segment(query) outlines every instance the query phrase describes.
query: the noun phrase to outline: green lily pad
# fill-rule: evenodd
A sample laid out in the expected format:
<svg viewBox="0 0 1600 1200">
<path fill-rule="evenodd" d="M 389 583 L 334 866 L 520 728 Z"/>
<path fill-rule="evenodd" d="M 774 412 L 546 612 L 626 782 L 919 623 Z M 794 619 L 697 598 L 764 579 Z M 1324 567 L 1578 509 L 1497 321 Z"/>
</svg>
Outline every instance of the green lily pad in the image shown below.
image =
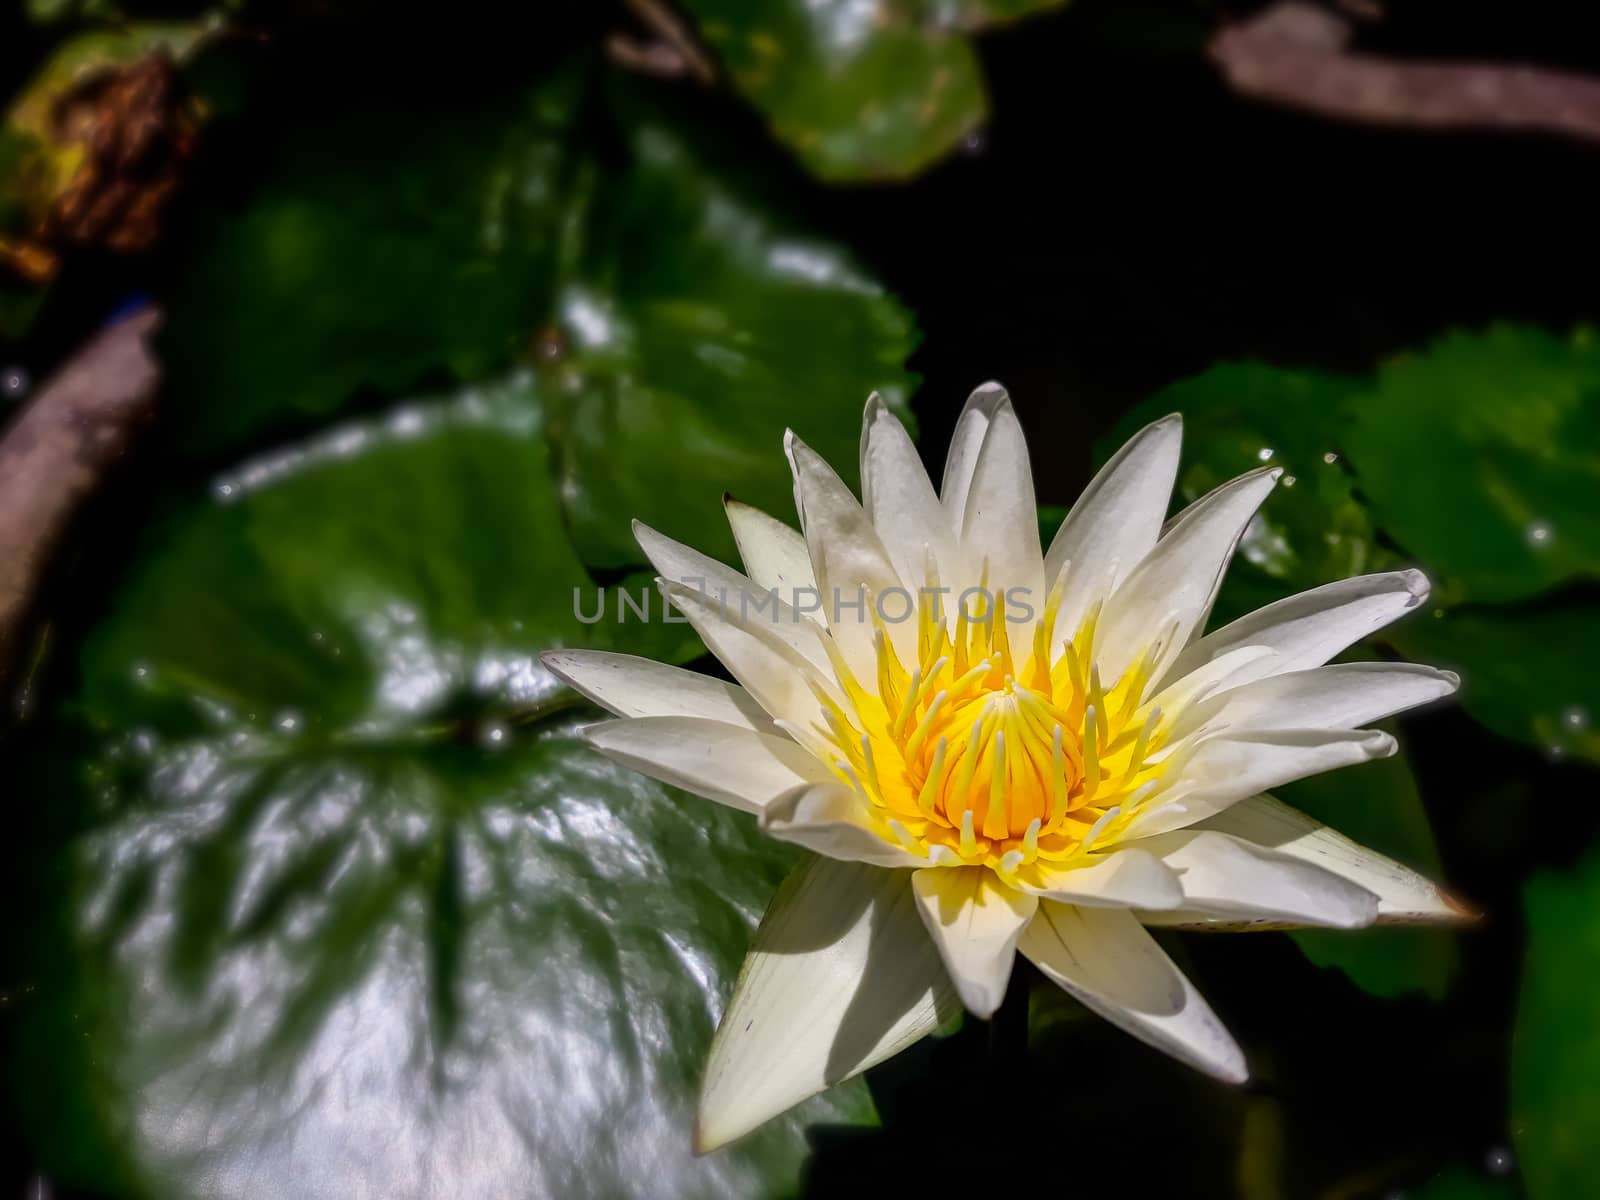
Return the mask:
<svg viewBox="0 0 1600 1200">
<path fill-rule="evenodd" d="M 525 94 L 492 97 L 465 114 L 447 103 L 409 111 L 381 101 L 288 135 L 277 153 L 261 152 L 260 177 L 250 180 L 242 209 L 217 211 L 196 241 L 171 303 L 164 341 L 170 404 L 183 412 L 183 441 L 195 452 L 214 453 L 268 429 L 335 412 L 363 388 L 401 395 L 439 369 L 467 379 L 497 373 L 527 351 L 548 313 L 565 205 L 566 134 L 582 100 L 581 76 L 569 71 Z"/>
<path fill-rule="evenodd" d="M 122 1195 L 398 1196 L 744 1195 L 793 1192 L 804 1157 L 806 1122 L 871 1119 L 862 1084 L 836 1089 L 725 1154 L 696 1160 L 690 1152 L 695 1088 L 717 1014 L 765 901 L 794 859 L 744 816 L 665 788 L 597 758 L 576 740 L 575 727 L 594 717 L 540 667 L 537 652 L 559 644 L 604 645 L 681 658 L 694 651 L 681 625 L 578 621 L 571 590 L 592 586 L 566 533 L 533 381 L 530 376 L 399 409 L 239 467 L 151 532 L 77 662 L 80 676 L 27 793 L 49 831 L 30 848 L 29 927 L 11 1077 L 42 1169 L 59 1182 Z"/>
<path fill-rule="evenodd" d="M 1405 756 L 1398 756 L 1299 781 L 1277 791 L 1280 798 L 1353 839 L 1440 881 L 1441 866 L 1433 831 Z M 1307 958 L 1318 966 L 1339 968 L 1360 988 L 1376 996 L 1391 997 L 1416 992 L 1437 1000 L 1445 997 L 1459 965 L 1455 933 L 1440 929 L 1385 927 L 1362 930 L 1298 930 L 1290 934 Z"/>
<path fill-rule="evenodd" d="M 1587 1194 L 1600 1173 L 1600 1110 L 1593 1082 L 1600 1074 L 1600 1027 L 1593 1018 L 1600 1001 L 1600 856 L 1592 853 L 1571 872 L 1542 872 L 1525 889 L 1527 947 L 1511 1057 L 1510 1096 L 1513 1139 L 1530 1198 L 1550 1200 Z"/>
<path fill-rule="evenodd" d="M 855 4 L 817 4 L 794 0 L 685 0 L 684 6 L 739 91 L 766 116 L 776 137 L 791 149 L 812 174 L 829 181 L 901 179 L 915 174 L 952 150 L 985 119 L 987 104 L 978 61 L 970 42 L 954 27 L 956 19 L 986 5 L 959 4 L 956 11 L 941 11 L 947 6 L 915 0 L 869 0 Z"/>
<path fill-rule="evenodd" d="M 1592 501 L 1600 485 L 1600 339 L 1589 329 L 1563 339 L 1533 328 L 1498 326 L 1478 334 L 1450 333 L 1420 352 L 1384 364 L 1375 381 L 1352 399 L 1348 446 L 1362 492 L 1369 498 L 1376 522 L 1435 572 L 1442 600 L 1498 603 L 1530 597 L 1575 577 L 1600 578 L 1600 513 Z"/>
<path fill-rule="evenodd" d="M 750 187 L 716 170 L 641 96 L 619 89 L 599 98 L 573 75 L 563 75 L 486 112 L 395 112 L 380 104 L 308 131 L 257 186 L 245 211 L 228 215 L 204 238 L 169 325 L 172 387 L 188 411 L 188 439 L 196 450 L 232 443 L 266 426 L 337 410 L 362 391 L 401 392 L 439 368 L 474 379 L 522 357 L 534 365 L 569 529 L 590 566 L 640 564 L 629 525 L 635 516 L 714 553 L 733 553 L 720 501 L 724 488 L 753 504 L 787 513 L 793 503 L 780 443 L 789 424 L 834 462 L 854 462 L 862 404 L 873 389 L 902 410 L 912 382 L 903 365 L 917 339 L 910 314 L 836 247 L 800 232 Z M 581 110 L 586 120 L 616 122 L 624 153 L 608 158 L 576 151 L 570 135 Z M 684 486 L 683 463 L 693 461 L 705 487 Z"/>
<path fill-rule="evenodd" d="M 787 518 L 793 514 L 792 486 L 781 448 L 784 428 L 792 427 L 853 483 L 862 407 L 874 390 L 904 417 L 912 379 L 903 368 L 917 338 L 909 313 L 836 248 L 794 231 L 699 165 L 689 145 L 658 124 L 641 121 L 630 126 L 632 170 L 619 178 L 594 171 L 581 182 L 585 221 L 557 290 L 540 371 L 552 416 L 552 433 L 570 528 L 587 563 L 617 566 L 641 561 L 628 520 L 635 517 L 725 559 L 735 552 L 720 499 L 723 491 Z M 704 485 L 685 477 L 688 462 Z"/>
<path fill-rule="evenodd" d="M 1584 604 L 1545 608 L 1491 608 L 1442 611 L 1399 624 L 1383 634 L 1408 657 L 1455 669 L 1463 678 L 1458 701 L 1474 719 L 1502 736 L 1540 748 L 1554 758 L 1569 756 L 1600 764 L 1600 684 L 1592 665 L 1600 659 L 1600 611 Z"/>
</svg>

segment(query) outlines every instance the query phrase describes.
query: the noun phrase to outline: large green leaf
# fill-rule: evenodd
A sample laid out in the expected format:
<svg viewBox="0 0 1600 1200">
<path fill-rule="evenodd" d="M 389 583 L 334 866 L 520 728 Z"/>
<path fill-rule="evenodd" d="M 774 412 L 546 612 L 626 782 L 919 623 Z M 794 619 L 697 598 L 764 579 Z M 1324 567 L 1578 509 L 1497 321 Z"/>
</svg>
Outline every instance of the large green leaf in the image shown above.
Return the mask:
<svg viewBox="0 0 1600 1200">
<path fill-rule="evenodd" d="M 679 625 L 577 621 L 571 591 L 590 584 L 566 533 L 531 378 L 413 405 L 239 468 L 153 531 L 80 657 L 81 681 L 27 802 L 52 828 L 37 848 L 13 1080 L 44 1168 L 56 1179 L 121 1195 L 352 1197 L 745 1195 L 793 1190 L 804 1154 L 803 1123 L 870 1116 L 862 1085 L 838 1089 L 726 1154 L 696 1160 L 690 1153 L 694 1090 L 717 1010 L 762 907 L 793 855 L 757 833 L 752 819 L 664 788 L 596 758 L 573 735 L 590 711 L 561 712 L 571 701 L 534 655 L 566 642 L 622 646 L 680 658 L 691 650 Z"/>
<path fill-rule="evenodd" d="M 1576 869 L 1563 873 L 1546 872 L 1534 877 L 1525 890 L 1527 947 L 1511 1060 L 1511 1129 L 1531 1200 L 1558 1200 L 1590 1194 L 1600 1171 L 1600 1102 L 1594 1083 L 1600 1076 L 1600 1026 L 1594 1018 L 1600 1007 L 1600 854 L 1591 853 Z"/>
<path fill-rule="evenodd" d="M 806 0 L 684 0 L 684 5 L 739 90 L 766 116 L 776 134 L 816 176 L 833 181 L 898 178 L 912 175 L 950 151 L 985 118 L 987 104 L 976 54 L 941 3 L 918 0 L 865 0 L 861 3 L 811 3 Z"/>
<path fill-rule="evenodd" d="M 1538 747 L 1554 758 L 1570 755 L 1600 764 L 1600 682 L 1593 665 L 1600 660 L 1600 611 L 1593 606 L 1576 604 L 1552 607 L 1478 608 L 1437 612 L 1399 624 L 1385 634 L 1407 657 L 1452 668 L 1463 676 L 1459 702 L 1474 719 L 1503 736 Z"/>
<path fill-rule="evenodd" d="M 854 481 L 862 405 L 874 389 L 903 413 L 911 380 L 903 366 L 917 339 L 908 312 L 834 247 L 794 232 L 698 164 L 686 143 L 657 122 L 631 124 L 631 169 L 621 175 L 586 166 L 576 204 L 584 215 L 554 301 L 554 342 L 541 358 L 570 525 L 587 562 L 609 566 L 640 561 L 627 519 L 635 516 L 710 551 L 727 555 L 734 549 L 721 506 L 721 491 L 784 516 L 793 513 L 792 489 L 782 455 L 782 431 L 788 424 Z M 693 463 L 695 480 L 686 479 L 685 463 Z"/>
<path fill-rule="evenodd" d="M 1359 842 L 1439 880 L 1441 868 L 1436 842 L 1406 758 L 1398 756 L 1336 772 L 1308 778 L 1277 790 L 1280 798 Z M 1435 929 L 1376 928 L 1356 931 L 1302 930 L 1290 934 L 1308 958 L 1319 966 L 1339 968 L 1368 993 L 1388 997 L 1416 991 L 1441 1000 L 1447 992 L 1459 963 L 1454 932 Z"/>
<path fill-rule="evenodd" d="M 628 522 L 635 516 L 717 553 L 733 548 L 719 502 L 723 488 L 758 506 L 788 511 L 791 497 L 780 444 L 787 423 L 847 472 L 855 458 L 861 406 L 874 388 L 902 408 L 911 382 L 903 366 L 916 338 L 908 312 L 837 248 L 796 230 L 761 189 L 708 158 L 654 110 L 657 94 L 588 88 L 574 72 L 486 110 L 362 108 L 363 116 L 319 122 L 258 184 L 244 212 L 229 215 L 203 243 L 170 325 L 174 384 L 191 415 L 191 435 L 201 447 L 233 440 L 294 412 L 317 414 L 340 407 L 363 388 L 397 392 L 435 369 L 475 378 L 523 356 L 533 363 L 550 413 L 548 433 L 570 527 L 586 562 L 601 567 L 639 563 Z M 590 125 L 615 126 L 622 153 L 602 155 L 590 126 L 581 153 L 571 136 L 579 112 Z M 692 462 L 704 486 L 685 486 L 684 462 Z"/>
<path fill-rule="evenodd" d="M 1600 577 L 1600 511 L 1593 502 L 1600 485 L 1600 337 L 1585 329 L 1565 340 L 1532 328 L 1500 326 L 1479 334 L 1451 333 L 1419 353 L 1392 359 L 1351 403 L 1353 420 L 1345 436 L 1361 489 L 1371 501 L 1376 521 L 1435 572 L 1445 601 L 1502 602 L 1531 596 L 1575 576 Z"/>
<path fill-rule="evenodd" d="M 170 302 L 164 354 L 172 406 L 183 410 L 183 435 L 191 449 L 213 451 L 290 420 L 331 414 L 363 388 L 400 394 L 441 369 L 469 379 L 499 370 L 527 351 L 548 315 L 566 206 L 567 134 L 583 100 L 583 78 L 572 70 L 529 92 L 479 99 L 467 113 L 451 102 L 404 107 L 398 97 L 376 98 L 332 119 L 325 112 L 283 134 L 281 147 L 264 147 L 238 211 L 218 210 L 195 239 L 185 271 Z"/>
</svg>

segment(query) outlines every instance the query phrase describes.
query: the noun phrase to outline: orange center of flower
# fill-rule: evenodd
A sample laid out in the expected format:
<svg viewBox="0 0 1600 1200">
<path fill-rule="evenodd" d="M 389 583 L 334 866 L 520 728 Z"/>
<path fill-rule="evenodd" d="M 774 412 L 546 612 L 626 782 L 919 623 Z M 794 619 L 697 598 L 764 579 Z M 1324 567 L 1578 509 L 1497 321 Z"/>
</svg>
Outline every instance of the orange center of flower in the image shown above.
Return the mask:
<svg viewBox="0 0 1600 1200">
<path fill-rule="evenodd" d="M 835 704 L 825 702 L 838 772 L 863 795 L 880 834 L 938 862 L 988 865 L 1005 873 L 1038 857 L 1057 861 L 1078 856 L 1125 822 L 1162 772 L 1163 713 L 1143 700 L 1159 647 L 1152 648 L 1108 689 L 1092 664 L 1097 615 L 1092 612 L 1073 637 L 1051 647 L 1058 606 L 1054 598 L 1031 628 L 1001 619 L 971 620 L 959 612 L 953 625 L 926 602 L 919 613 L 917 662 L 903 664 L 882 628 L 877 634 L 877 678 L 870 687 L 838 664 L 840 682 L 857 711 L 853 719 Z"/>
</svg>

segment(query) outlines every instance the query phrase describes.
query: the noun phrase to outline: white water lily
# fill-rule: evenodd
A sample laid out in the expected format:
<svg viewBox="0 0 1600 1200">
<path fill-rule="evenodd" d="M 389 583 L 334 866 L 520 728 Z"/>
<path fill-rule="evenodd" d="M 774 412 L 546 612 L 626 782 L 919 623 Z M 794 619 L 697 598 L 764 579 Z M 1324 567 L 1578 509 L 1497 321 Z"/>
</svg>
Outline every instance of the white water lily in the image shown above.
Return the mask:
<svg viewBox="0 0 1600 1200">
<path fill-rule="evenodd" d="M 636 531 L 666 593 L 741 686 L 629 656 L 575 650 L 546 654 L 548 668 L 619 718 L 585 731 L 598 751 L 645 774 L 756 815 L 763 830 L 818 853 L 784 883 L 762 923 L 714 1041 L 700 1103 L 696 1146 L 707 1151 L 912 1044 L 964 1007 L 985 1018 L 1002 1002 L 1017 951 L 1087 1007 L 1133 1035 L 1226 1082 L 1247 1075 L 1239 1046 L 1144 927 L 1248 928 L 1458 920 L 1462 910 L 1428 880 L 1270 798 L 1268 789 L 1308 775 L 1394 753 L 1392 737 L 1361 726 L 1453 692 L 1453 674 L 1399 662 L 1325 663 L 1348 646 L 1422 603 L 1428 584 L 1415 570 L 1355 578 L 1296 595 L 1201 637 L 1229 559 L 1280 472 L 1262 469 L 1226 483 L 1165 522 L 1179 458 L 1181 419 L 1174 414 L 1139 431 L 1092 481 L 1044 552 L 1023 433 L 1003 388 L 982 386 L 960 415 L 937 496 L 904 427 L 876 396 L 867 403 L 861 445 L 862 500 L 799 438 L 786 437 L 802 533 L 737 501 L 726 505 L 746 575 L 641 526 Z"/>
</svg>

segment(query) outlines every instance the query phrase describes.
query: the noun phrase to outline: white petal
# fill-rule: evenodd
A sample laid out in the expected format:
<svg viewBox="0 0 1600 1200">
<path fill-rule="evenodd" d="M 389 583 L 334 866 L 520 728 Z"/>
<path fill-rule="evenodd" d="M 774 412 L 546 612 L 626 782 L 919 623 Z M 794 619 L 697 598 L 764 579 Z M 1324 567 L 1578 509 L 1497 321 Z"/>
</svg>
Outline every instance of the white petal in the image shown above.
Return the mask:
<svg viewBox="0 0 1600 1200">
<path fill-rule="evenodd" d="M 1155 910 L 1177 907 L 1184 899 L 1183 889 L 1174 873 L 1154 855 L 1142 849 L 1117 849 L 1107 853 L 1090 855 L 1085 865 L 1064 868 L 1039 860 L 1017 872 L 1018 886 L 1029 893 L 1068 903 L 1098 907 L 1137 908 Z"/>
<path fill-rule="evenodd" d="M 1115 909 L 1076 907 L 1045 900 L 1019 943 L 1019 949 L 1051 979 L 1088 1008 L 1143 1041 L 1212 1076 L 1236 1084 L 1248 1077 L 1242 1052 L 1197 991 L 1129 912 Z"/>
<path fill-rule="evenodd" d="M 990 869 L 983 867 L 924 868 L 913 873 L 913 890 L 923 919 L 968 1011 L 987 1020 L 1002 1003 L 1012 969 L 1017 941 L 1038 907 L 1038 899 L 1004 886 Z"/>
<path fill-rule="evenodd" d="M 1201 628 L 1211 608 L 1231 556 L 1248 523 L 1272 489 L 1282 470 L 1274 468 L 1253 472 L 1218 487 L 1180 513 L 1157 544 L 1107 601 L 1094 655 L 1108 686 L 1164 631 L 1169 639 L 1152 678 L 1158 680 L 1189 640 Z"/>
<path fill-rule="evenodd" d="M 796 591 L 815 590 L 815 581 L 805 540 L 800 532 L 757 508 L 728 497 L 724 505 L 742 561 L 751 580 L 764 590 L 777 588 L 780 598 L 793 605 L 808 605 L 805 600 L 797 600 Z"/>
<path fill-rule="evenodd" d="M 745 623 L 759 622 L 768 640 L 780 640 L 822 673 L 831 673 L 830 663 L 819 641 L 816 626 L 799 615 L 782 595 L 774 595 L 730 567 L 664 535 L 636 520 L 632 525 L 637 541 L 661 577 L 670 583 L 698 592 L 729 617 Z"/>
<path fill-rule="evenodd" d="M 1397 747 L 1390 735 L 1376 731 L 1277 730 L 1273 731 L 1236 731 L 1201 742 L 1181 765 L 1172 793 L 1135 818 L 1124 832 L 1124 840 L 1132 840 L 1194 825 L 1243 799 L 1299 778 L 1393 754 Z"/>
<path fill-rule="evenodd" d="M 1172 738 L 1183 738 L 1201 729 L 1222 730 L 1233 728 L 1268 729 L 1276 727 L 1343 729 L 1355 728 L 1451 694 L 1459 687 L 1459 678 L 1451 672 L 1411 663 L 1362 662 L 1331 665 L 1271 676 L 1218 693 L 1180 714 L 1167 735 Z"/>
<path fill-rule="evenodd" d="M 871 618 L 875 606 L 895 617 L 915 595 L 902 582 L 864 509 L 828 464 L 790 431 L 785 436 L 785 448 L 792 468 L 797 506 L 827 622 L 851 669 L 862 680 L 876 680 L 875 622 Z M 884 625 L 903 663 L 916 660 L 917 622 L 901 619 Z M 905 593 L 904 599 L 889 593 Z"/>
<path fill-rule="evenodd" d="M 1320 666 L 1357 641 L 1400 617 L 1425 601 L 1429 591 L 1428 581 L 1419 571 L 1409 570 L 1345 579 L 1280 600 L 1242 618 L 1192 643 L 1179 657 L 1169 673 L 1169 679 L 1179 677 L 1244 644 L 1270 647 L 1277 655 L 1269 662 L 1253 663 L 1229 682 L 1237 684 L 1268 675 Z"/>
<path fill-rule="evenodd" d="M 1005 389 L 997 383 L 991 382 L 979 386 L 968 398 L 953 430 L 940 490 L 941 499 L 953 528 L 959 533 L 963 521 L 975 466 L 993 414 L 1001 405 L 1010 403 Z"/>
<path fill-rule="evenodd" d="M 1056 644 L 1076 633 L 1089 608 L 1116 587 L 1155 546 L 1166 515 L 1178 468 L 1182 437 L 1182 416 L 1173 413 L 1141 429 L 1101 468 L 1073 506 L 1052 541 L 1045 559 L 1045 579 L 1049 587 L 1070 561 L 1055 633 Z"/>
<path fill-rule="evenodd" d="M 1246 799 L 1205 821 L 1202 828 L 1219 831 L 1268 848 L 1274 853 L 1309 863 L 1355 883 L 1378 896 L 1378 923 L 1457 923 L 1474 919 L 1473 912 L 1418 872 L 1357 843 L 1333 829 L 1265 794 Z"/>
<path fill-rule="evenodd" d="M 741 619 L 737 609 L 699 591 L 663 581 L 662 590 L 669 601 L 686 618 L 710 651 L 772 717 L 783 722 L 799 736 L 816 727 L 826 727 L 824 711 L 815 689 L 820 689 L 849 714 L 854 707 L 817 667 L 777 633 L 765 618 Z M 812 637 L 826 636 L 818 627 L 807 622 L 805 626 Z"/>
<path fill-rule="evenodd" d="M 704 718 L 767 733 L 776 733 L 776 727 L 758 702 L 741 687 L 707 675 L 624 654 L 586 650 L 547 651 L 540 657 L 543 665 L 585 697 L 616 715 L 627 717 L 683 716 Z"/>
<path fill-rule="evenodd" d="M 800 787 L 772 802 L 760 816 L 761 828 L 771 836 L 803 846 L 827 857 L 885 867 L 927 867 L 928 859 L 917 856 L 873 829 L 861 795 L 837 780 Z"/>
<path fill-rule="evenodd" d="M 954 1017 L 960 1007 L 946 972 L 916 914 L 907 874 L 813 857 L 795 870 L 781 885 L 763 919 L 713 1041 L 700 1097 L 695 1136 L 695 1149 L 703 1154 L 732 1141 L 801 1101 L 898 1053 Z"/>
<path fill-rule="evenodd" d="M 963 576 L 954 528 L 936 494 L 906 429 L 875 393 L 866 406 L 861 443 L 861 470 L 863 506 L 906 587 L 914 594 L 926 584 L 928 555 L 932 555 L 942 586 L 949 586 Z"/>
<path fill-rule="evenodd" d="M 1242 668 L 1263 658 L 1272 657 L 1273 651 L 1263 646 L 1240 646 L 1182 676 L 1170 675 L 1171 681 L 1146 702 L 1152 708 L 1160 708 L 1164 713 L 1176 714 L 1214 694 L 1240 672 Z"/>
<path fill-rule="evenodd" d="M 1378 915 L 1378 898 L 1374 893 L 1329 871 L 1238 838 L 1211 830 L 1184 830 L 1143 840 L 1137 846 L 1157 855 L 1180 876 L 1183 894 L 1182 909 L 1226 917 L 1286 921 L 1303 925 L 1356 928 L 1372 924 Z"/>
<path fill-rule="evenodd" d="M 743 811 L 761 813 L 779 797 L 802 786 L 832 778 L 827 768 L 790 739 L 704 719 L 683 717 L 650 717 L 603 722 L 583 729 L 583 740 L 607 757 L 651 777 Z"/>
<path fill-rule="evenodd" d="M 1024 604 L 1037 616 L 1045 605 L 1045 579 L 1038 527 L 1037 508 L 1026 441 L 1021 426 L 1007 398 L 993 407 L 975 462 L 960 526 L 962 553 L 967 566 L 969 585 L 976 586 L 986 573 L 986 588 L 994 597 L 1017 590 L 1013 604 L 1007 605 L 1008 619 L 1018 622 Z"/>
</svg>

